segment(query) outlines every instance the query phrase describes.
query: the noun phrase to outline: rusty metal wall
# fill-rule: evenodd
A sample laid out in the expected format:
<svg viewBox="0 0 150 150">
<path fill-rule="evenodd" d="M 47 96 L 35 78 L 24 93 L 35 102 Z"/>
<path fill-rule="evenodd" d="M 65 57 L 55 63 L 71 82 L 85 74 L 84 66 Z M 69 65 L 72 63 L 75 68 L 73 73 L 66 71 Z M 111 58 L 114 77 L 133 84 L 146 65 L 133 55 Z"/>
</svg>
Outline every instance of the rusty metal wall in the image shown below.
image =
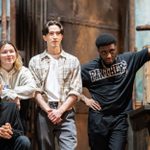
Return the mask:
<svg viewBox="0 0 150 150">
<path fill-rule="evenodd" d="M 128 28 L 128 0 L 121 0 L 123 1 L 115 0 L 85 0 L 87 1 L 79 0 L 16 0 L 16 42 L 17 46 L 24 54 L 24 59 L 26 66 L 32 56 L 43 51 L 45 47 L 42 37 L 41 31 L 44 23 L 48 20 L 52 18 L 59 18 L 64 26 L 65 31 L 63 43 L 63 48 L 70 53 L 71 53 L 78 57 L 81 63 L 81 64 L 86 62 L 91 59 L 95 58 L 97 55 L 97 51 L 95 45 L 95 39 L 99 34 L 104 32 L 108 32 L 112 33 L 117 36 L 118 40 L 118 46 L 119 52 L 123 52 L 125 47 L 128 52 L 128 43 L 129 39 Z M 80 101 L 76 106 L 77 115 L 76 115 L 78 135 L 78 150 L 88 150 L 87 125 L 87 107 Z"/>
<path fill-rule="evenodd" d="M 121 16 L 123 8 L 124 8 L 127 1 L 123 0 L 121 2 L 118 0 L 86 0 L 87 1 L 80 0 L 20 0 L 16 0 L 16 39 L 17 45 L 20 50 L 25 52 L 26 57 L 25 61 L 26 65 L 33 54 L 34 55 L 42 51 L 43 51 L 44 45 L 41 32 L 44 23 L 49 19 L 55 17 L 60 17 L 65 29 L 65 37 L 63 43 L 63 48 L 67 51 L 79 57 L 82 63 L 83 63 L 90 59 L 95 57 L 97 54 L 95 44 L 95 39 L 99 33 L 104 32 L 110 32 L 114 34 L 123 41 L 125 39 L 121 39 L 121 20 L 123 20 Z"/>
</svg>

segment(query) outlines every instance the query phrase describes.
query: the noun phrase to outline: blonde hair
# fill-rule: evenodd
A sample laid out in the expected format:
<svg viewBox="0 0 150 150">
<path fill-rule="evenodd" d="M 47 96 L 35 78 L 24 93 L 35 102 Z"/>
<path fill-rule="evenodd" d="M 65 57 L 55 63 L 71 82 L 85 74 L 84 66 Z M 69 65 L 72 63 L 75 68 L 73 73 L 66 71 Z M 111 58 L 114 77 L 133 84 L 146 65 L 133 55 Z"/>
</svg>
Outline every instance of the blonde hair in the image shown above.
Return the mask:
<svg viewBox="0 0 150 150">
<path fill-rule="evenodd" d="M 14 67 L 16 70 L 20 70 L 23 65 L 22 59 L 20 54 L 19 53 L 19 52 L 14 44 L 9 41 L 8 41 L 4 40 L 6 41 L 1 41 L 0 44 L 0 51 L 4 45 L 8 44 L 12 46 L 13 46 L 14 50 L 15 48 L 16 55 L 16 59 L 14 63 Z M 0 66 L 1 68 L 1 63 Z"/>
</svg>

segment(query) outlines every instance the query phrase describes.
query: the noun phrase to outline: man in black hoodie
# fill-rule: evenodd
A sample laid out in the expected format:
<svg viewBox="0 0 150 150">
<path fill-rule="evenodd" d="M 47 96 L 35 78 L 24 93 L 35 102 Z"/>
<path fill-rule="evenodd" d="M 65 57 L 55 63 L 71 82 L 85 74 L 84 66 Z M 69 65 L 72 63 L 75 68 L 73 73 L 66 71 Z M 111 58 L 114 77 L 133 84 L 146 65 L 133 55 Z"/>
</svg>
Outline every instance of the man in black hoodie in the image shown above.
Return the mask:
<svg viewBox="0 0 150 150">
<path fill-rule="evenodd" d="M 9 102 L 0 102 L 0 149 L 2 148 L 4 150 L 30 150 L 31 145 L 29 140 L 28 137 L 24 136 L 23 133 L 23 128 L 20 119 L 19 112 L 17 108 L 15 103 Z"/>
</svg>

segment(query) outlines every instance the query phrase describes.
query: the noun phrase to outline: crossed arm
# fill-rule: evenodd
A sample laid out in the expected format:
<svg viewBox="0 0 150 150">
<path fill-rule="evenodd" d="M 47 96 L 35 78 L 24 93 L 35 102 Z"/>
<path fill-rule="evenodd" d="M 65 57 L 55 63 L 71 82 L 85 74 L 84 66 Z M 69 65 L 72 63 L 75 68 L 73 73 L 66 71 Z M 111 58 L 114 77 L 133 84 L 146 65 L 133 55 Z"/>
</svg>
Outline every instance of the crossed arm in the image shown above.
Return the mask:
<svg viewBox="0 0 150 150">
<path fill-rule="evenodd" d="M 57 124 L 62 121 L 62 118 L 61 118 L 64 112 L 65 112 L 69 109 L 75 104 L 77 100 L 77 96 L 73 95 L 68 96 L 67 100 L 57 109 L 53 109 L 49 107 L 49 106 L 45 101 L 43 97 L 40 92 L 37 92 L 35 96 L 37 102 L 41 108 L 42 109 L 46 112 L 48 117 L 53 123 L 53 124 Z"/>
</svg>

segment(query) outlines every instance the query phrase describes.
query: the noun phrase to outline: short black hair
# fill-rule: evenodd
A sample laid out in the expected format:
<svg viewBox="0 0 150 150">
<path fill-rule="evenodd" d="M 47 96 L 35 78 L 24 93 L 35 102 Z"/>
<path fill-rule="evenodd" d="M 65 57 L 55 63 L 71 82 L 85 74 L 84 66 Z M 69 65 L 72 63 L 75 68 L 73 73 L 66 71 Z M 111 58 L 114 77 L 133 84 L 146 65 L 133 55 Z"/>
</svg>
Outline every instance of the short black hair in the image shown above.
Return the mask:
<svg viewBox="0 0 150 150">
<path fill-rule="evenodd" d="M 56 20 L 49 20 L 44 26 L 42 32 L 43 35 L 47 35 L 49 32 L 49 26 L 53 25 L 57 25 L 60 29 L 60 33 L 63 35 L 64 34 L 64 30 L 63 26 L 60 21 Z"/>
<path fill-rule="evenodd" d="M 112 34 L 108 33 L 104 33 L 100 35 L 97 37 L 97 38 L 95 43 L 97 48 L 99 49 L 99 47 L 104 46 L 111 44 L 116 44 L 117 40 L 116 39 Z"/>
</svg>

